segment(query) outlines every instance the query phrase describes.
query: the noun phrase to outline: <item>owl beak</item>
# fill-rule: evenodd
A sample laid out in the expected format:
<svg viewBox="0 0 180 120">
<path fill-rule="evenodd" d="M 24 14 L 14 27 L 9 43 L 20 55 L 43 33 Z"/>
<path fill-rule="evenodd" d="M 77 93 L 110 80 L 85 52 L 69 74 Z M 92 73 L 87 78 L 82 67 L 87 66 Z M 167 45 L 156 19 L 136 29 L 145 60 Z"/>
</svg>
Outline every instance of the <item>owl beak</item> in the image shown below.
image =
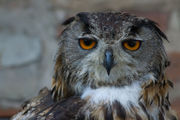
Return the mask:
<svg viewBox="0 0 180 120">
<path fill-rule="evenodd" d="M 104 66 L 106 69 L 109 76 L 111 69 L 112 68 L 114 63 L 113 52 L 111 49 L 109 49 L 105 51 L 104 65 Z"/>
</svg>

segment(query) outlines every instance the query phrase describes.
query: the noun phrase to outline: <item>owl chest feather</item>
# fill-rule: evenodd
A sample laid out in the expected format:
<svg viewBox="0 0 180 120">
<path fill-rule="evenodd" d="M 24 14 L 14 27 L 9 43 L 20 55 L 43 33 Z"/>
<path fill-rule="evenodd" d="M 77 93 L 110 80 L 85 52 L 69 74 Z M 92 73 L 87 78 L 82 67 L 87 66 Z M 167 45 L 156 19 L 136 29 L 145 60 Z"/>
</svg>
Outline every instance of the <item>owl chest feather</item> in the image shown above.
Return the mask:
<svg viewBox="0 0 180 120">
<path fill-rule="evenodd" d="M 86 112 L 85 113 L 90 115 L 84 115 L 87 116 L 95 117 L 95 119 L 100 120 L 118 120 L 125 119 L 130 112 L 133 111 L 130 109 L 138 109 L 139 105 L 138 106 L 139 100 L 138 100 L 140 96 L 141 88 L 140 84 L 137 82 L 129 86 L 121 87 L 123 88 L 109 87 L 103 87 L 96 89 L 87 88 L 84 92 L 81 97 L 82 99 L 86 99 L 88 101 L 87 104 L 84 109 L 85 109 Z"/>
<path fill-rule="evenodd" d="M 171 106 L 166 102 L 170 102 L 169 101 L 166 97 L 168 90 L 169 86 L 170 86 L 168 82 L 164 83 L 164 87 L 162 87 L 162 89 L 159 87 L 160 83 L 156 83 L 156 84 L 152 81 L 143 85 L 138 82 L 132 83 L 131 85 L 122 87 L 121 88 L 111 87 L 103 87 L 96 89 L 87 88 L 82 95 L 81 98 L 86 100 L 87 102 L 85 106 L 82 111 L 86 118 L 84 119 L 89 120 L 93 119 L 98 120 L 167 120 L 165 119 L 170 120 L 174 116 L 172 111 L 169 106 Z M 158 96 L 161 100 L 160 102 L 157 98 L 157 94 L 158 94 Z M 159 95 L 160 91 L 164 91 L 164 93 L 160 94 Z M 148 89 L 148 85 L 152 86 Z M 165 101 L 162 104 L 161 101 Z"/>
<path fill-rule="evenodd" d="M 138 103 L 138 99 L 140 96 L 140 94 L 141 88 L 139 83 L 134 83 L 134 84 L 120 88 L 112 87 L 103 87 L 96 89 L 87 88 L 84 92 L 81 97 L 83 99 L 87 99 L 88 97 L 88 101 L 92 104 L 112 104 L 116 101 L 121 102 L 122 105 L 127 109 L 128 109 L 130 104 L 134 104 Z"/>
</svg>

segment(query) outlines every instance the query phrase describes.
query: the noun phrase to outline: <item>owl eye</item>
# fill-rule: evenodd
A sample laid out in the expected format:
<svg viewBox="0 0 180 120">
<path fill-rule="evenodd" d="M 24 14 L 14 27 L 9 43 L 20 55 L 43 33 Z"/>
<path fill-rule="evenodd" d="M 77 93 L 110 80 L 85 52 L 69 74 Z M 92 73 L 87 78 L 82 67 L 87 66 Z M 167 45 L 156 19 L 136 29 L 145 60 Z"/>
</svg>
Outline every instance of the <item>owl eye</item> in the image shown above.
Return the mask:
<svg viewBox="0 0 180 120">
<path fill-rule="evenodd" d="M 133 51 L 138 50 L 141 44 L 141 41 L 137 40 L 125 40 L 127 41 L 123 41 L 122 44 L 125 49 Z"/>
<path fill-rule="evenodd" d="M 80 38 L 79 40 L 79 44 L 82 49 L 89 50 L 96 47 L 97 42 L 95 40 L 88 38 Z"/>
</svg>

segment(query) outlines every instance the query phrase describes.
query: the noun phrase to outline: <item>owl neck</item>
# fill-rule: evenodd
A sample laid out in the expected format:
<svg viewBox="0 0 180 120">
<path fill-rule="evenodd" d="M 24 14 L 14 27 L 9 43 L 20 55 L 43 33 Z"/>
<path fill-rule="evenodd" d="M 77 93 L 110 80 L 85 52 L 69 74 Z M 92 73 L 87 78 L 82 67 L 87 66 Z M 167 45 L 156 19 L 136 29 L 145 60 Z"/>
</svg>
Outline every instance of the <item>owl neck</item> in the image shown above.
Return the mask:
<svg viewBox="0 0 180 120">
<path fill-rule="evenodd" d="M 107 117 L 123 119 L 131 119 L 133 118 L 134 120 L 138 119 L 138 118 L 143 120 L 160 119 L 159 117 L 164 118 L 165 116 L 163 115 L 169 115 L 173 116 L 171 113 L 170 104 L 168 96 L 168 91 L 171 86 L 172 88 L 172 83 L 163 76 L 160 80 L 155 80 L 151 79 L 146 81 L 146 82 L 139 81 L 139 82 L 136 81 L 129 85 L 121 87 L 103 87 L 95 89 L 89 88 L 85 89 L 81 97 L 81 98 L 86 100 L 87 102 L 86 107 L 84 108 L 86 116 L 89 116 L 94 117 L 98 120 L 100 116 L 98 115 L 103 115 L 105 119 Z M 109 114 L 105 113 L 107 112 L 111 113 Z M 106 115 L 110 115 L 111 116 L 106 116 Z"/>
<path fill-rule="evenodd" d="M 93 104 L 102 104 L 100 103 L 107 104 L 111 104 L 115 101 L 117 101 L 122 102 L 120 103 L 124 105 L 122 106 L 128 107 L 129 102 L 133 103 L 134 104 L 138 103 L 138 99 L 140 96 L 141 87 L 139 82 L 135 82 L 128 86 L 120 87 L 122 88 L 112 87 L 103 87 L 95 89 L 88 88 L 84 90 L 84 91 L 81 97 L 83 99 L 87 99 L 88 97 L 88 101 L 92 103 Z"/>
</svg>

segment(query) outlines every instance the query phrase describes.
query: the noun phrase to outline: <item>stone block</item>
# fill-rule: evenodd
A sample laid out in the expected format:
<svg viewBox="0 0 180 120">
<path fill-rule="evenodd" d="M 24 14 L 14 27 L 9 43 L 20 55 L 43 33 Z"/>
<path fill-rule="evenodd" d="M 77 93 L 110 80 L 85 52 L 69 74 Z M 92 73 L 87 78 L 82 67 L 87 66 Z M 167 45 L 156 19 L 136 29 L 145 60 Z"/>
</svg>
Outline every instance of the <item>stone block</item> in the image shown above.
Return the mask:
<svg viewBox="0 0 180 120">
<path fill-rule="evenodd" d="M 41 46 L 40 40 L 37 38 L 32 38 L 23 34 L 16 34 L 12 35 L 4 33 L 0 33 L 0 68 L 3 67 L 9 67 L 18 66 L 30 63 L 39 59 L 40 59 L 41 51 L 42 51 Z"/>
</svg>

